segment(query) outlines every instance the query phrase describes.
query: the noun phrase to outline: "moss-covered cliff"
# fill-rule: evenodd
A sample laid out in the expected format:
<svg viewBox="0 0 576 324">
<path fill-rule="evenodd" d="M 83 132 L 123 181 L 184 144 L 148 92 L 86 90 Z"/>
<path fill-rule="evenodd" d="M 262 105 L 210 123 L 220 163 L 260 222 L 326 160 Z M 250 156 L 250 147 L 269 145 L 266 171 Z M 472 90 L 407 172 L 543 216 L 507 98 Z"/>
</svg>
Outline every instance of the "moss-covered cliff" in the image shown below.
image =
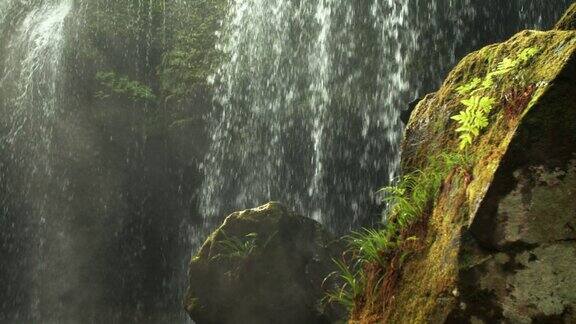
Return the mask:
<svg viewBox="0 0 576 324">
<path fill-rule="evenodd" d="M 425 206 L 418 218 L 399 228 L 399 237 L 414 237 L 418 244 L 402 244 L 399 249 L 386 252 L 386 266 L 367 268 L 368 278 L 365 293 L 357 298 L 352 323 L 493 323 L 498 321 L 524 323 L 548 321 L 574 322 L 576 299 L 575 273 L 572 266 L 576 260 L 576 181 L 576 31 L 568 27 L 544 32 L 525 30 L 503 43 L 489 46 L 467 56 L 450 74 L 438 92 L 429 95 L 419 103 L 407 127 L 402 159 L 405 174 L 436 172 L 430 165 L 437 157 L 458 155 L 466 161 L 446 170 L 437 193 Z M 404 211 L 396 207 L 390 217 L 390 224 L 402 219 Z M 569 13 L 562 22 L 571 21 Z"/>
</svg>

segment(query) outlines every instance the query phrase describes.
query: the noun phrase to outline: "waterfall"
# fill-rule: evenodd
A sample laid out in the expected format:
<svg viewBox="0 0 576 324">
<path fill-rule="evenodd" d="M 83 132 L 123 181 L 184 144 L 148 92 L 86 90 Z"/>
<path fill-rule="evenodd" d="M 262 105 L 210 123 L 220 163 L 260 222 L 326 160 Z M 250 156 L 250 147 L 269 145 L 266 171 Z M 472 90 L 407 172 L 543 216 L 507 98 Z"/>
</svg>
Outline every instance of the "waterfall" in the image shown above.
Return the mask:
<svg viewBox="0 0 576 324">
<path fill-rule="evenodd" d="M 403 131 L 398 116 L 411 100 L 436 88 L 449 69 L 466 53 L 490 42 L 498 41 L 521 29 L 549 26 L 567 5 L 569 1 L 556 2 L 517 0 L 507 2 L 470 0 L 395 0 L 349 1 L 321 0 L 315 1 L 248 0 L 232 2 L 230 13 L 225 22 L 219 46 L 226 59 L 212 79 L 217 90 L 215 111 L 211 118 L 212 144 L 204 164 L 205 179 L 202 189 L 201 213 L 208 228 L 219 222 L 224 215 L 238 209 L 249 208 L 270 200 L 281 200 L 303 214 L 322 222 L 334 232 L 342 233 L 359 226 L 369 225 L 380 220 L 377 190 L 389 183 L 398 175 L 399 142 Z"/>
<path fill-rule="evenodd" d="M 338 233 L 379 222 L 382 211 L 376 192 L 399 174 L 399 144 L 403 128 L 398 116 L 411 100 L 435 88 L 458 59 L 471 50 L 505 38 L 522 28 L 546 28 L 553 24 L 569 0 L 358 0 L 233 0 L 222 24 L 217 47 L 223 58 L 205 87 L 205 74 L 216 55 L 198 53 L 212 46 L 216 23 L 206 24 L 206 13 L 228 1 L 78 0 L 0 0 L 0 260 L 0 322 L 21 323 L 127 323 L 186 322 L 179 303 L 186 286 L 186 266 L 193 246 L 198 246 L 227 213 L 278 199 Z M 157 100 L 144 101 L 110 91 L 96 75 L 111 71 L 139 94 L 151 92 Z M 206 144 L 204 127 L 211 133 Z M 214 90 L 214 105 L 208 104 Z M 207 121 L 201 118 L 209 110 Z"/>
<path fill-rule="evenodd" d="M 0 81 L 2 92 L 0 99 L 0 111 L 2 115 L 2 135 L 0 145 L 3 149 L 3 154 L 18 170 L 15 175 L 19 180 L 23 197 L 20 208 L 26 209 L 26 220 L 18 220 L 26 223 L 35 234 L 25 234 L 27 239 L 31 239 L 30 235 L 36 238 L 36 242 L 27 242 L 28 250 L 18 251 L 23 259 L 28 255 L 27 260 L 30 264 L 28 277 L 18 284 L 28 287 L 30 313 L 35 320 L 40 320 L 42 311 L 48 308 L 62 311 L 66 306 L 58 303 L 53 297 L 66 293 L 73 281 L 74 271 L 66 258 L 73 244 L 61 217 L 53 213 L 50 190 L 65 190 L 62 186 L 51 187 L 56 184 L 61 185 L 53 178 L 53 132 L 59 117 L 61 90 L 61 61 L 64 45 L 64 22 L 72 8 L 72 0 L 60 0 L 27 7 L 20 7 L 21 11 L 10 11 L 2 19 L 12 19 L 13 25 L 3 24 L 14 28 L 8 31 L 4 30 L 3 49 L 7 51 L 1 64 L 3 72 Z M 4 10 L 20 5 L 16 0 L 5 4 Z M 65 278 L 60 273 L 68 273 Z"/>
<path fill-rule="evenodd" d="M 390 181 L 398 171 L 398 141 L 401 131 L 398 112 L 407 97 L 406 91 L 409 87 L 405 74 L 411 58 L 408 51 L 416 35 L 410 28 L 408 20 L 409 9 L 405 2 L 367 1 L 251 1 L 234 1 L 220 47 L 228 59 L 221 67 L 214 80 L 218 90 L 217 104 L 220 109 L 213 120 L 212 147 L 205 163 L 206 177 L 203 189 L 203 202 L 201 212 L 209 217 L 218 217 L 234 209 L 255 206 L 267 200 L 282 200 L 305 214 L 325 223 L 335 230 L 343 231 L 374 217 L 379 212 L 375 205 L 375 193 L 378 187 Z"/>
</svg>

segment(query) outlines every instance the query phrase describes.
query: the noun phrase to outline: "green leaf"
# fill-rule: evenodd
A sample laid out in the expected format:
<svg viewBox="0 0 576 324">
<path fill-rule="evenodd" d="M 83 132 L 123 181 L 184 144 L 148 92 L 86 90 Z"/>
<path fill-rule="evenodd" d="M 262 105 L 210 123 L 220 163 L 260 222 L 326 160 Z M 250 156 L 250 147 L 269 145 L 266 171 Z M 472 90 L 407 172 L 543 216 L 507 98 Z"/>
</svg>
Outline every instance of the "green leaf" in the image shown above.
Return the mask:
<svg viewBox="0 0 576 324">
<path fill-rule="evenodd" d="M 482 82 L 481 87 L 481 89 L 487 89 L 493 87 L 494 83 L 493 78 L 492 80 L 492 75 L 489 73 L 486 77 Z"/>
<path fill-rule="evenodd" d="M 464 149 L 472 143 L 475 137 L 479 136 L 481 131 L 489 125 L 488 115 L 496 102 L 495 98 L 483 96 L 473 96 L 469 98 L 461 100 L 461 102 L 466 108 L 450 118 L 458 122 L 459 126 L 455 131 L 460 134 L 459 138 L 460 140 L 460 149 Z"/>
<path fill-rule="evenodd" d="M 493 75 L 502 75 L 507 73 L 514 69 L 516 67 L 517 67 L 519 62 L 517 60 L 513 60 L 509 58 L 504 58 L 498 65 L 496 71 L 492 72 Z"/>
<path fill-rule="evenodd" d="M 518 59 L 524 63 L 528 61 L 537 54 L 540 50 L 539 48 L 534 47 L 530 47 L 523 50 L 523 51 L 518 54 Z"/>
<path fill-rule="evenodd" d="M 458 93 L 462 95 L 466 94 L 474 90 L 480 85 L 482 81 L 480 78 L 477 77 L 468 83 L 457 88 Z"/>
</svg>

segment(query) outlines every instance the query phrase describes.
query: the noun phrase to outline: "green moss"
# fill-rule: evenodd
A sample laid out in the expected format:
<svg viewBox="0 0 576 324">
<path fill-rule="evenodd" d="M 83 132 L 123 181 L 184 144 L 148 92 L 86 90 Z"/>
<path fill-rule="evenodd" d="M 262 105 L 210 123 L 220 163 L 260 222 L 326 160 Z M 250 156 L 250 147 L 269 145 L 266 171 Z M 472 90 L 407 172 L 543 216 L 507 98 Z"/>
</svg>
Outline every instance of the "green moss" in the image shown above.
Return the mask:
<svg viewBox="0 0 576 324">
<path fill-rule="evenodd" d="M 439 91 L 420 102 L 413 113 L 407 128 L 403 151 L 402 167 L 407 174 L 419 170 L 427 170 L 430 166 L 430 157 L 457 151 L 460 143 L 456 130 L 459 126 L 457 122 L 449 119 L 463 109 L 462 100 L 470 97 L 472 91 L 478 91 L 478 95 L 494 98 L 495 102 L 489 116 L 489 123 L 465 152 L 473 164 L 469 173 L 449 173 L 445 176 L 430 213 L 427 230 L 419 240 L 426 244 L 402 266 L 402 273 L 395 288 L 394 298 L 383 312 L 381 304 L 374 307 L 368 302 L 359 305 L 352 322 L 370 322 L 411 323 L 443 322 L 451 311 L 459 306 L 453 292 L 457 285 L 462 265 L 459 255 L 460 235 L 473 221 L 503 159 L 509 152 L 511 143 L 534 143 L 534 152 L 538 151 L 538 145 L 553 146 L 542 138 L 555 139 L 554 147 L 567 147 L 576 141 L 574 110 L 566 111 L 574 99 L 562 85 L 562 80 L 573 77 L 562 73 L 573 73 L 576 45 L 576 33 L 567 31 L 552 31 L 546 32 L 524 31 L 504 43 L 489 46 L 467 56 L 450 74 Z M 364 300 L 371 298 L 374 287 L 367 286 Z M 479 261 L 470 256 L 470 266 Z M 486 75 L 491 75 L 490 82 L 483 83 Z M 540 160 L 535 152 L 531 159 Z M 535 118 L 533 125 L 530 118 Z"/>
<path fill-rule="evenodd" d="M 575 3 L 573 4 L 572 4 L 564 15 L 557 24 L 556 23 L 555 29 L 560 30 L 576 30 L 576 3 Z"/>
</svg>

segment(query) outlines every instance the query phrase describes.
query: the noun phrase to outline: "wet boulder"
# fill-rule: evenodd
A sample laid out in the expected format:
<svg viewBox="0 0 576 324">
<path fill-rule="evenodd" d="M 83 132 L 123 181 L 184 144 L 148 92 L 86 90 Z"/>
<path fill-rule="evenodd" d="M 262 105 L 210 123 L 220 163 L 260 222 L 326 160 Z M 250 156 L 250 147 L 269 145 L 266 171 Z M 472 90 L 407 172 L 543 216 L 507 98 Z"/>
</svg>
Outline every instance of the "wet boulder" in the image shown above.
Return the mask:
<svg viewBox="0 0 576 324">
<path fill-rule="evenodd" d="M 260 207 L 230 214 L 224 222 L 206 241 L 196 256 L 191 259 L 189 270 L 189 288 L 184 302 L 186 310 L 194 321 L 200 324 L 211 323 L 225 324 L 248 323 L 254 324 L 265 323 L 334 323 L 345 314 L 334 305 L 328 305 L 323 302 L 326 291 L 336 286 L 330 275 L 335 269 L 334 259 L 342 255 L 343 247 L 315 221 L 295 214 L 279 203 L 269 203 Z"/>
<path fill-rule="evenodd" d="M 384 276 L 376 287 L 369 285 L 353 315 L 353 323 L 576 323 L 576 142 L 576 30 L 569 26 L 576 6 L 572 6 L 557 29 L 549 31 L 523 31 L 504 43 L 491 45 L 465 57 L 450 74 L 438 91 L 427 96 L 416 107 L 407 126 L 402 155 L 402 166 L 405 172 L 437 172 L 429 166 L 435 161 L 447 161 L 446 156 L 459 159 L 444 174 L 437 194 L 429 203 L 418 224 L 416 249 L 397 252 L 406 257 L 393 268 L 395 276 Z M 374 275 L 390 273 L 385 267 Z"/>
</svg>

